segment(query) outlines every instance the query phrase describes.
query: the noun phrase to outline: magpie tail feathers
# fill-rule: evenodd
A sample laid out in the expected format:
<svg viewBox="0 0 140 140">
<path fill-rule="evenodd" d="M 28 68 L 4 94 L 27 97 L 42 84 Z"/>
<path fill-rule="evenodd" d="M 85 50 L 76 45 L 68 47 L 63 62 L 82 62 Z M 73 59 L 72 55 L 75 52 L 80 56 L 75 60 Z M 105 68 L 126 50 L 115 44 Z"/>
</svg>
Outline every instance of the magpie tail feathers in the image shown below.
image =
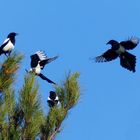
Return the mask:
<svg viewBox="0 0 140 140">
<path fill-rule="evenodd" d="M 42 79 L 48 81 L 46 82 L 53 84 L 57 84 L 42 74 L 41 73 L 37 76 L 41 76 L 39 77 L 42 78 Z"/>
<path fill-rule="evenodd" d="M 136 56 L 135 56 L 132 54 L 126 51 L 127 52 L 122 53 L 120 56 L 120 65 L 125 68 L 133 72 L 137 71 L 135 70 L 136 62 Z"/>
</svg>

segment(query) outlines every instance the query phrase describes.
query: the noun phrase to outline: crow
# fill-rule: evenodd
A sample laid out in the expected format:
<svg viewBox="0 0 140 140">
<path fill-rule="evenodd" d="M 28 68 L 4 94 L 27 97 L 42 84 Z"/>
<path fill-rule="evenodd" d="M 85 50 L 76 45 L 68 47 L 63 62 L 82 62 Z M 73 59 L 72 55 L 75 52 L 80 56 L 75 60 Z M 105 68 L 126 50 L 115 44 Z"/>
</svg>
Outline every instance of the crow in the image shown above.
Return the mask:
<svg viewBox="0 0 140 140">
<path fill-rule="evenodd" d="M 112 46 L 111 49 L 109 49 L 101 55 L 96 57 L 95 58 L 95 62 L 106 62 L 111 61 L 119 57 L 120 59 L 120 65 L 125 68 L 133 72 L 137 71 L 135 70 L 136 62 L 136 56 L 128 52 L 127 50 L 131 50 L 135 48 L 138 44 L 139 43 L 139 39 L 135 37 L 131 37 L 131 38 L 125 41 L 119 42 L 115 40 L 109 40 L 111 41 L 107 42 L 107 46 L 109 44 Z"/>
<path fill-rule="evenodd" d="M 33 72 L 37 75 L 44 80 L 45 80 L 49 83 L 56 84 L 51 80 L 49 79 L 41 73 L 41 71 L 45 66 L 47 64 L 57 59 L 59 57 L 57 56 L 50 58 L 48 58 L 46 54 L 42 51 L 37 51 L 36 53 L 30 56 L 31 60 L 31 64 L 30 62 L 31 68 L 28 72 Z"/>
<path fill-rule="evenodd" d="M 14 48 L 15 42 L 15 36 L 19 34 L 16 34 L 18 33 L 13 32 L 9 33 L 7 37 L 3 43 L 0 47 L 0 55 L 5 54 L 7 56 L 10 56 L 11 53 Z M 8 54 L 9 55 L 7 55 L 7 54 Z"/>
</svg>

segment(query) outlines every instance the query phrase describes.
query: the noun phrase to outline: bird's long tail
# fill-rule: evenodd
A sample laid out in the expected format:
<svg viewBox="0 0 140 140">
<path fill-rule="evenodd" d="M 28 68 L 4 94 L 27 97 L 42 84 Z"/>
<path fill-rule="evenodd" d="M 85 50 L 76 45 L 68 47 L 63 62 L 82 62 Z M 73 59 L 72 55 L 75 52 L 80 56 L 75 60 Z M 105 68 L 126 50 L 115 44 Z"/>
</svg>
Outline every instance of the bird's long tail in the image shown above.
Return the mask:
<svg viewBox="0 0 140 140">
<path fill-rule="evenodd" d="M 48 81 L 46 82 L 53 84 L 57 84 L 42 74 L 41 73 L 37 76 L 41 76 L 39 77 L 42 78 L 42 79 Z"/>
<path fill-rule="evenodd" d="M 131 71 L 135 72 L 136 58 L 137 57 L 132 54 L 126 51 L 127 52 L 122 53 L 120 56 L 120 65 L 125 68 Z"/>
</svg>

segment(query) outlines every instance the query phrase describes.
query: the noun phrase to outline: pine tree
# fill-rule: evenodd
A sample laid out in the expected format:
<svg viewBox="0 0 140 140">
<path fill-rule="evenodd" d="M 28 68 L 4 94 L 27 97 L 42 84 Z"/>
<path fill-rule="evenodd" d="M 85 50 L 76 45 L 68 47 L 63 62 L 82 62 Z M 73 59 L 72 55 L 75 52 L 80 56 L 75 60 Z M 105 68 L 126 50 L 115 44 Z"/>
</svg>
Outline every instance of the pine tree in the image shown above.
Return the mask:
<svg viewBox="0 0 140 140">
<path fill-rule="evenodd" d="M 41 104 L 41 99 L 39 91 L 39 85 L 34 74 L 29 73 L 25 74 L 24 78 L 24 82 L 22 87 L 17 94 L 14 88 L 18 88 L 14 85 L 17 77 L 17 72 L 20 67 L 23 57 L 24 56 L 18 53 L 14 53 L 9 57 L 5 58 L 5 59 L 0 66 L 0 140 L 33 140 L 38 137 L 42 140 L 54 140 L 56 136 L 61 130 L 62 123 L 68 115 L 69 111 L 77 104 L 80 94 L 80 89 L 78 81 L 78 77 L 80 76 L 78 72 L 74 73 L 73 74 L 69 73 L 62 85 L 58 85 L 53 87 L 55 91 L 59 98 L 59 105 L 55 105 L 54 107 L 49 107 L 48 114 L 46 115 Z M 18 97 L 14 96 L 18 94 Z M 46 99 L 47 101 L 47 96 Z"/>
</svg>

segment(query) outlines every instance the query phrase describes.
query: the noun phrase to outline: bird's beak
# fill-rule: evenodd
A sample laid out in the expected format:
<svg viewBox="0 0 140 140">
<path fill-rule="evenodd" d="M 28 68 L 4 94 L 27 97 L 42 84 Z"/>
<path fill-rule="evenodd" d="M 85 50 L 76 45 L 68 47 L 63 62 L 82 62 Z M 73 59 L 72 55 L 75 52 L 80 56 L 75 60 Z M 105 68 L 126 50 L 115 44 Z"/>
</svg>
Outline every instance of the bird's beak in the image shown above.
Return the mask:
<svg viewBox="0 0 140 140">
<path fill-rule="evenodd" d="M 16 36 L 20 34 L 16 33 Z"/>
</svg>

